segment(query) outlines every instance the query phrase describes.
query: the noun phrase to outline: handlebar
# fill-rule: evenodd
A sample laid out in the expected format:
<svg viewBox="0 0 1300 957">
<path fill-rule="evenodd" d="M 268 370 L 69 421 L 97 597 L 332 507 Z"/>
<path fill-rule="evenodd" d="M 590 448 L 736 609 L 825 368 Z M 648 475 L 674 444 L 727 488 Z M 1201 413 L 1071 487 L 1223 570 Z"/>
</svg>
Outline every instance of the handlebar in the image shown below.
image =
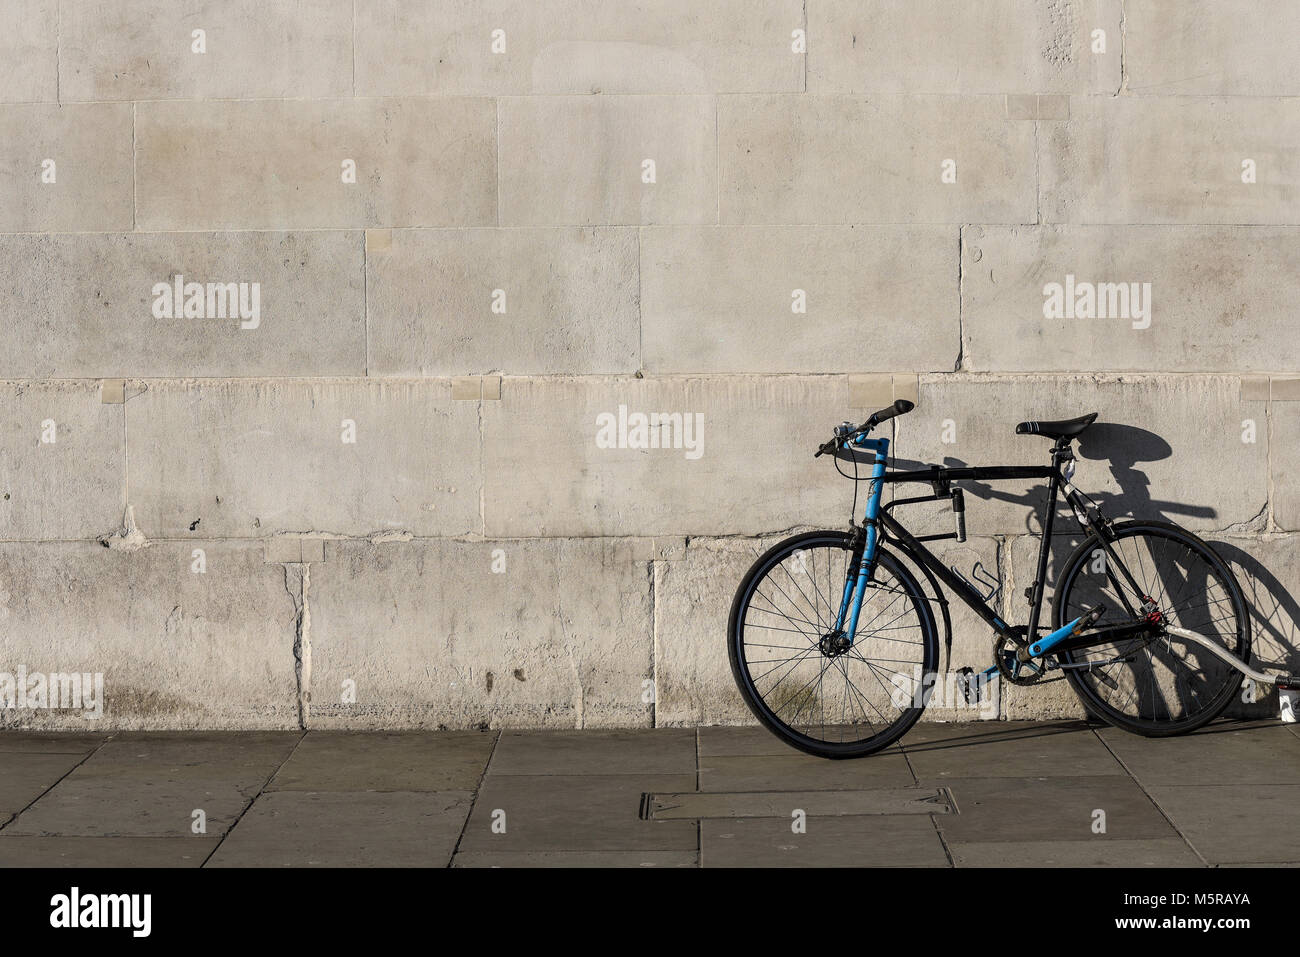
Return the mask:
<svg viewBox="0 0 1300 957">
<path fill-rule="evenodd" d="M 905 399 L 898 399 L 890 406 L 881 409 L 871 414 L 866 421 L 856 428 L 842 434 L 838 434 L 829 441 L 822 444 L 813 457 L 819 457 L 824 454 L 833 454 L 854 438 L 871 431 L 877 425 L 887 420 L 911 411 L 915 408 L 915 403 Z"/>
</svg>

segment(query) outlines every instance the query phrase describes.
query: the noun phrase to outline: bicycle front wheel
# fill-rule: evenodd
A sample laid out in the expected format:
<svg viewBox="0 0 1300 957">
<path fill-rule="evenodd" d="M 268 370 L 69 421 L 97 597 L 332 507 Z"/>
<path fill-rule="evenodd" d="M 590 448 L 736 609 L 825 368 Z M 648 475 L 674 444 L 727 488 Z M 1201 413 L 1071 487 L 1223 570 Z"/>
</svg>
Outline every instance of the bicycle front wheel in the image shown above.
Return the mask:
<svg viewBox="0 0 1300 957">
<path fill-rule="evenodd" d="M 1100 603 L 1107 608 L 1097 628 L 1133 621 L 1125 605 L 1135 610 L 1147 602 L 1170 624 L 1204 635 L 1244 662 L 1250 659 L 1250 630 L 1247 606 L 1232 571 L 1203 540 L 1176 525 L 1160 522 L 1128 522 L 1115 525 L 1111 548 L 1137 585 L 1135 590 L 1121 569 L 1109 567 L 1113 562 L 1095 535 L 1085 540 L 1067 561 L 1058 582 L 1053 613 L 1058 628 Z M 1090 668 L 1067 668 L 1066 675 L 1087 708 L 1111 724 L 1131 732 L 1151 737 L 1181 734 L 1198 728 L 1221 713 L 1241 686 L 1243 674 L 1200 645 L 1168 634 L 1150 638 L 1133 638 L 1060 654 L 1062 664 L 1088 664 Z"/>
<path fill-rule="evenodd" d="M 857 569 L 847 533 L 826 531 L 796 535 L 777 544 L 755 562 L 737 590 L 729 618 L 728 645 L 733 675 L 749 708 L 767 728 L 796 749 L 827 758 L 860 757 L 883 749 L 903 735 L 920 716 L 937 671 L 938 639 L 929 604 L 917 581 L 895 557 L 881 548 L 873 581 L 865 587 L 856 638 L 849 646 L 837 624 L 848 581 L 856 579 Z"/>
</svg>

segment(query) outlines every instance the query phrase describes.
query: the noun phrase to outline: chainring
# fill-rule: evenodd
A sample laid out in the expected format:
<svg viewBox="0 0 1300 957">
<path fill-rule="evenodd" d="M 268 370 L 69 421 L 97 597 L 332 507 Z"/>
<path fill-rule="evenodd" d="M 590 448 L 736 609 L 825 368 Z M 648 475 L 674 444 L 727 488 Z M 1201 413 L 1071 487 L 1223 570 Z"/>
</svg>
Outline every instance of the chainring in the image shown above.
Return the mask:
<svg viewBox="0 0 1300 957">
<path fill-rule="evenodd" d="M 999 673 L 1004 680 L 1012 684 L 1025 686 L 1037 684 L 1043 677 L 1047 670 L 1041 665 L 1033 662 L 1021 662 L 1016 659 L 1015 653 L 1021 645 L 1003 635 L 995 634 L 993 643 L 994 661 Z"/>
</svg>

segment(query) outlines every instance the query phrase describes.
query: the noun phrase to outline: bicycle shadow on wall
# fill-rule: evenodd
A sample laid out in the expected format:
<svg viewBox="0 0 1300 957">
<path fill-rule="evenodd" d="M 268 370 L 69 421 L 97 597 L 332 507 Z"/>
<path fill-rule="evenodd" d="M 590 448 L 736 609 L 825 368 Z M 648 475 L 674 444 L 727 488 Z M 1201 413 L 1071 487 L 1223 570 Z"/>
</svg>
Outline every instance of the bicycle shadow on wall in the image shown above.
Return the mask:
<svg viewBox="0 0 1300 957">
<path fill-rule="evenodd" d="M 1189 519 L 1214 519 L 1218 513 L 1213 507 L 1159 499 L 1152 496 L 1150 480 L 1141 465 L 1171 458 L 1174 450 L 1162 437 L 1145 429 L 1119 424 L 1097 422 L 1075 441 L 1081 474 L 1089 462 L 1106 463 L 1119 491 L 1089 491 L 1089 495 L 1110 519 L 1145 518 L 1187 524 Z M 1258 558 L 1234 542 L 1212 534 L 1206 538 L 1236 577 L 1249 611 L 1251 630 L 1251 664 L 1259 670 L 1295 673 L 1300 665 L 1300 604 Z M 1037 534 L 1035 518 L 1041 513 L 1046 490 L 1039 488 L 1020 494 L 981 481 L 960 482 L 967 494 L 982 500 L 1006 502 L 1026 508 L 1026 534 Z M 1225 715 L 1242 718 L 1275 718 L 1278 714 L 1277 690 L 1256 688 L 1248 681 Z M 1060 566 L 1079 541 L 1077 526 L 1064 501 L 1056 516 L 1056 529 L 1069 530 L 1055 536 L 1049 563 L 1047 586 L 1055 588 Z M 1182 579 L 1164 581 L 1167 594 L 1209 583 Z M 942 463 L 947 467 L 978 465 L 947 456 Z M 899 468 L 924 468 L 927 464 L 898 460 Z M 1208 660 L 1203 664 L 1217 671 L 1223 664 Z"/>
</svg>

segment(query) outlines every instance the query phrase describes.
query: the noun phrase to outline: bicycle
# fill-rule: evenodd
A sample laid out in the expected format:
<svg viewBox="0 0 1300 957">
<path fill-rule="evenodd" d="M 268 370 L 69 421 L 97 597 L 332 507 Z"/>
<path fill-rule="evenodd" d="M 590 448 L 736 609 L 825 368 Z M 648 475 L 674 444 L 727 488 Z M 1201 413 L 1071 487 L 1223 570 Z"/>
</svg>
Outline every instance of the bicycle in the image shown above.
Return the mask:
<svg viewBox="0 0 1300 957">
<path fill-rule="evenodd" d="M 813 456 L 832 454 L 840 473 L 859 481 L 856 470 L 862 452 L 870 456 L 869 492 L 862 524 L 849 521 L 849 531 L 815 531 L 791 536 L 756 559 L 737 590 L 728 621 L 728 650 L 733 674 L 746 704 L 762 724 L 796 749 L 827 758 L 854 758 L 879 751 L 901 738 L 919 719 L 938 681 L 939 641 L 932 605 L 938 605 L 950 654 L 952 630 L 945 585 L 993 629 L 993 665 L 979 674 L 966 667 L 956 673 L 961 694 L 971 703 L 990 692 L 994 680 L 1031 686 L 1056 671 L 1070 682 L 1088 712 L 1125 731 L 1155 737 L 1187 733 L 1211 721 L 1225 709 L 1245 677 L 1281 688 L 1300 687 L 1300 677 L 1267 675 L 1249 667 L 1251 642 L 1248 609 L 1234 574 L 1207 543 L 1174 523 L 1150 520 L 1111 521 L 1091 499 L 1074 486 L 1074 440 L 1096 420 L 1097 412 L 1070 420 L 1021 422 L 1015 432 L 1054 439 L 1046 466 L 939 467 L 899 472 L 888 469 L 889 438 L 869 436 L 876 425 L 912 410 L 913 403 L 900 399 L 857 426 L 844 422 Z M 976 565 L 971 575 L 986 586 L 983 591 L 954 567 L 947 567 L 923 543 L 935 540 L 966 541 L 964 493 L 956 482 L 1040 479 L 1048 482 L 1034 582 L 1025 591 L 1029 609 L 1026 625 L 1009 625 L 992 605 L 1002 585 Z M 1062 492 L 1084 536 L 1057 574 L 1050 632 L 1040 630 L 1054 520 Z M 897 507 L 947 499 L 952 504 L 953 532 L 913 536 L 891 512 Z M 933 494 L 882 501 L 883 488 L 890 483 L 929 483 Z M 911 567 L 921 570 L 934 596 L 923 590 Z M 839 467 L 846 458 L 856 465 L 852 476 Z"/>
</svg>

